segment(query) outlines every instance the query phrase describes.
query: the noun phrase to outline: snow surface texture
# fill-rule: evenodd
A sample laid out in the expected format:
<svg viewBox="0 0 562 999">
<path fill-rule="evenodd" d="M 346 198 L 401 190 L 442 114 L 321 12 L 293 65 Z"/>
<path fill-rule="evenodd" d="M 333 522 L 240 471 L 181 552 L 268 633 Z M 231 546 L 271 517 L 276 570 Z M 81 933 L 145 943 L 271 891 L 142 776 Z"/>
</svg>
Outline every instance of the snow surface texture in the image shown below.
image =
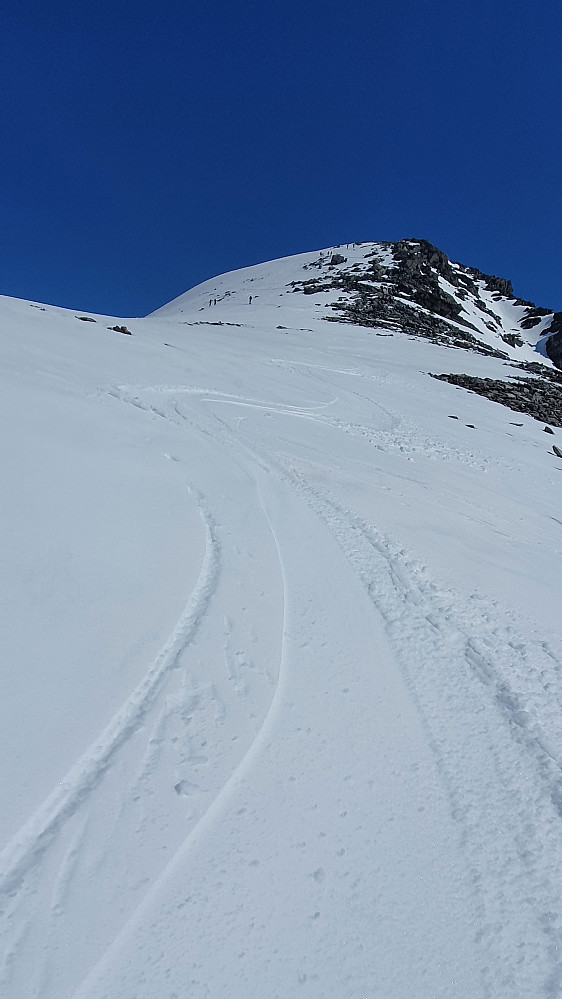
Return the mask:
<svg viewBox="0 0 562 999">
<path fill-rule="evenodd" d="M 2 588 L 1 825 L 2 994 L 12 999 L 451 999 L 535 999 L 562 995 L 562 644 L 559 625 L 560 461 L 541 423 L 426 375 L 430 369 L 506 378 L 503 360 L 324 319 L 330 297 L 296 293 L 288 286 L 319 253 L 259 265 L 209 281 L 147 319 L 125 321 L 132 337 L 107 329 L 124 321 L 96 315 L 90 323 L 65 310 L 1 299 L 5 559 Z M 518 348 L 518 359 L 541 360 L 532 343 Z M 340 251 L 362 260 L 372 244 Z"/>
</svg>

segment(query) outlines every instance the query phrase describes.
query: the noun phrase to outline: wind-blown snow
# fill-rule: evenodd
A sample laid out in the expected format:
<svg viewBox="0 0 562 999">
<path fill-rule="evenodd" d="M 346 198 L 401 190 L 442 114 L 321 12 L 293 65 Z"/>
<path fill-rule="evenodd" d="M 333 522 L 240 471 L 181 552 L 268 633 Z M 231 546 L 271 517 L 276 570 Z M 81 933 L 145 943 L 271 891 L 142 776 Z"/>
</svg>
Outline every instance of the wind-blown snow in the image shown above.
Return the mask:
<svg viewBox="0 0 562 999">
<path fill-rule="evenodd" d="M 294 294 L 287 285 L 330 250 L 245 269 L 208 281 L 146 319 L 82 321 L 72 312 L 2 298 L 3 514 L 6 532 L 2 597 L 0 883 L 3 953 L 0 980 L 9 999 L 309 999 L 504 999 L 560 996 L 562 821 L 562 655 L 558 590 L 562 519 L 558 506 L 562 466 L 541 423 L 427 376 L 430 370 L 505 377 L 503 361 L 325 319 L 327 296 Z M 342 249 L 351 266 L 365 249 Z M 107 329 L 126 322 L 132 337 Z"/>
</svg>

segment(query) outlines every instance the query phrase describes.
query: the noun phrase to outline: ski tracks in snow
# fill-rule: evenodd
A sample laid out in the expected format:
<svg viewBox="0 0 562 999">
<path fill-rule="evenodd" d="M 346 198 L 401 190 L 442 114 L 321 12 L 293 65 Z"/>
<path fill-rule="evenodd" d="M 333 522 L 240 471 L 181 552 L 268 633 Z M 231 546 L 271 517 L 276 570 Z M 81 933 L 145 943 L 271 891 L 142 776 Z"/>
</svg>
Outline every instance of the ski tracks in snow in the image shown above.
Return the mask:
<svg viewBox="0 0 562 999">
<path fill-rule="evenodd" d="M 199 507 L 206 536 L 204 557 L 197 583 L 173 632 L 153 662 L 142 680 L 97 739 L 76 763 L 44 803 L 0 853 L 0 912 L 4 923 L 3 936 L 7 943 L 8 956 L 4 963 L 1 980 L 8 986 L 12 967 L 22 939 L 34 940 L 33 927 L 49 921 L 49 915 L 40 912 L 42 906 L 49 908 L 53 921 L 63 912 L 66 894 L 77 864 L 84 861 L 80 855 L 90 818 L 84 816 L 84 811 L 105 776 L 119 759 L 120 753 L 133 739 L 149 715 L 169 676 L 177 667 L 206 613 L 220 574 L 221 549 L 216 527 L 202 497 L 190 489 Z M 41 983 L 36 983 L 37 992 L 28 982 L 29 995 L 41 994 Z M 51 872 L 51 853 L 55 869 Z M 40 893 L 40 902 L 33 898 Z"/>
<path fill-rule="evenodd" d="M 144 678 L 96 741 L 76 764 L 45 803 L 0 854 L 0 895 L 10 895 L 30 868 L 38 861 L 66 820 L 96 786 L 111 763 L 114 755 L 136 730 L 152 705 L 166 676 L 176 665 L 179 658 L 194 635 L 215 588 L 220 568 L 220 547 L 213 522 L 199 497 L 199 507 L 205 523 L 206 541 L 205 556 L 198 581 L 185 609 L 172 634 L 152 664 Z"/>
<path fill-rule="evenodd" d="M 323 423 L 327 429 L 371 437 L 378 447 L 421 448 L 407 426 L 386 425 L 375 431 L 365 424 L 342 423 L 321 410 L 331 406 L 287 406 L 198 386 L 123 386 L 110 391 L 116 398 L 201 439 L 232 468 L 224 482 L 206 480 L 202 463 L 194 480 L 207 537 L 200 579 L 174 632 L 140 684 L 105 731 L 0 856 L 7 948 L 3 971 L 5 986 L 23 981 L 26 948 L 44 947 L 44 975 L 21 995 L 47 997 L 79 995 L 97 997 L 96 984 L 113 968 L 120 949 L 143 931 L 143 918 L 170 880 L 217 832 L 219 816 L 228 812 L 234 841 L 243 815 L 255 816 L 244 847 L 270 859 L 263 867 L 282 914 L 276 928 L 283 938 L 285 921 L 302 920 L 303 951 L 295 956 L 294 985 L 307 985 L 316 999 L 324 996 L 321 966 L 339 946 L 334 926 L 322 929 L 323 906 L 356 925 L 360 942 L 346 954 L 351 977 L 340 985 L 342 998 L 382 981 L 368 951 L 377 946 L 399 952 L 429 898 L 415 883 L 416 823 L 445 800 L 447 815 L 441 817 L 452 884 L 444 907 L 458 919 L 458 948 L 466 935 L 465 972 L 475 971 L 469 994 L 487 999 L 516 994 L 523 999 L 560 995 L 559 948 L 562 944 L 562 840 L 561 705 L 554 698 L 562 669 L 559 655 L 544 642 L 524 643 L 499 611 L 475 596 L 469 602 L 444 591 L 406 551 L 306 478 L 306 462 L 279 452 L 275 440 L 257 442 L 214 412 L 213 403 Z M 95 892 L 96 875 L 114 875 L 115 901 L 124 898 L 121 914 L 111 925 L 92 928 L 85 913 L 81 927 L 92 935 L 89 979 L 83 962 L 65 969 L 65 943 L 82 900 Z M 283 587 L 284 618 L 272 614 L 269 645 L 252 632 L 247 596 L 265 608 L 273 548 Z M 274 996 L 261 949 L 234 925 L 223 947 L 248 947 L 240 972 L 240 995 L 256 995 L 255 972 Z M 406 701 L 396 715 L 397 730 L 384 730 L 386 683 L 399 699 L 400 681 L 391 674 L 396 663 L 413 711 L 409 732 L 419 731 L 409 751 L 402 748 L 401 718 L 411 710 Z M 278 784 L 288 829 L 276 855 L 262 850 L 271 835 L 260 794 Z M 391 828 L 398 829 L 407 888 L 383 887 L 386 874 L 372 851 L 392 847 Z M 201 929 L 192 996 L 200 998 L 218 940 Z M 428 956 L 427 985 L 445 999 L 450 985 L 438 970 L 441 916 L 427 923 L 437 945 Z M 368 647 L 377 637 L 381 621 L 390 653 L 381 653 L 389 675 L 372 676 Z M 201 873 L 201 905 L 221 924 L 212 891 L 218 865 Z M 363 609 L 344 649 L 338 647 L 337 614 L 352 616 L 355 603 Z M 259 528 L 269 535 L 270 561 L 251 564 L 251 537 Z M 222 879 L 244 897 L 248 874 L 226 876 L 231 857 L 222 855 Z M 364 751 L 376 718 L 381 728 L 379 767 Z M 293 869 L 296 846 L 304 858 L 297 882 L 282 888 L 283 871 Z M 228 520 L 229 501 L 242 504 L 252 497 L 247 520 Z M 389 801 L 367 806 L 373 771 Z M 355 818 L 355 850 L 337 831 L 350 813 Z M 430 842 L 427 821 L 425 855 L 436 879 L 439 845 Z M 349 713 L 349 744 L 341 742 L 341 717 L 328 732 L 326 718 Z M 345 857 L 347 866 L 331 885 L 332 857 Z M 349 590 L 334 602 L 335 577 L 347 578 Z M 241 490 L 222 501 L 223 520 L 214 508 L 231 484 Z M 168 822 L 173 800 L 183 810 L 180 823 Z M 327 794 L 307 810 L 325 778 Z M 224 585 L 225 543 L 232 575 Z M 102 782 L 107 786 L 97 812 L 94 800 Z M 226 535 L 245 525 L 246 541 Z M 128 865 L 124 855 L 131 842 L 139 843 Z M 239 581 L 256 577 L 247 595 Z M 316 700 L 330 707 L 324 715 L 316 713 Z M 286 792 L 286 781 L 295 782 L 296 798 Z M 410 959 L 424 961 L 412 942 Z M 441 791 L 430 784 L 433 764 Z M 403 752 L 414 754 L 403 773 Z M 394 915 L 382 926 L 385 905 Z M 379 907 L 366 904 L 379 891 Z M 393 995 L 407 995 L 405 983 Z"/>
<path fill-rule="evenodd" d="M 441 795 L 423 805 L 422 774 L 432 781 L 433 760 L 381 632 L 380 619 L 352 566 L 347 563 L 325 524 L 284 474 L 263 455 L 253 454 L 220 423 L 214 431 L 241 460 L 253 465 L 261 506 L 270 525 L 283 577 L 284 608 L 280 670 L 274 696 L 261 726 L 242 760 L 109 950 L 76 994 L 75 999 L 100 999 L 111 992 L 147 999 L 155 994 L 180 994 L 182 989 L 195 998 L 227 994 L 234 999 L 262 994 L 281 999 L 303 985 L 317 998 L 330 995 L 336 981 L 342 999 L 369 992 L 381 977 L 393 995 L 406 995 L 412 968 L 444 999 L 456 966 L 475 989 L 479 976 L 465 942 L 471 928 L 471 895 L 464 891 L 454 844 L 431 842 L 433 824 L 446 822 L 446 805 Z M 455 941 L 451 954 L 440 953 L 440 930 L 424 920 L 436 879 L 445 894 L 453 881 L 460 894 L 450 893 L 446 908 L 455 928 L 446 937 Z M 391 723 L 405 714 L 412 724 L 407 738 Z M 189 965 L 182 963 L 187 948 Z"/>
<path fill-rule="evenodd" d="M 516 991 L 519 996 L 558 995 L 562 984 L 558 957 L 562 943 L 562 908 L 559 903 L 562 876 L 562 704 L 560 696 L 561 656 L 539 637 L 534 643 L 519 637 L 516 622 L 506 621 L 505 612 L 474 594 L 467 600 L 447 592 L 434 582 L 427 568 L 371 525 L 307 482 L 298 464 L 247 441 L 247 448 L 269 477 L 282 479 L 327 525 L 384 621 L 386 632 L 424 726 L 448 799 L 462 851 L 469 864 L 476 917 L 474 941 L 483 955 L 483 995 L 494 996 Z M 239 431 L 228 446 L 240 446 Z"/>
<path fill-rule="evenodd" d="M 501 624 L 495 610 L 474 593 L 471 605 L 433 583 L 429 572 L 375 528 L 308 483 L 295 467 L 287 469 L 295 488 L 329 527 L 385 621 L 386 630 L 432 747 L 465 856 L 469 859 L 478 917 L 474 940 L 485 953 L 485 995 L 559 996 L 562 982 L 559 954 L 562 947 L 562 768 L 559 748 L 562 744 L 562 705 L 553 692 L 560 690 L 561 660 L 543 640 L 530 644 L 518 637 L 516 626 Z"/>
<path fill-rule="evenodd" d="M 254 470 L 279 517 L 279 496 L 288 488 L 298 504 L 305 503 L 333 537 L 382 621 L 436 765 L 452 825 L 447 834 L 456 840 L 467 909 L 471 914 L 472 937 L 469 942 L 481 970 L 479 987 L 482 998 L 515 993 L 526 999 L 559 994 L 558 948 L 561 942 L 560 869 L 562 778 L 556 747 L 562 744 L 560 705 L 553 703 L 550 690 L 559 689 L 560 658 L 543 642 L 522 642 L 515 626 L 500 622 L 496 609 L 474 595 L 469 603 L 439 588 L 425 567 L 414 562 L 405 551 L 349 510 L 341 507 L 330 494 L 310 485 L 300 468 L 304 466 L 241 436 L 239 420 L 235 431 L 215 413 L 215 423 L 174 404 L 174 416 L 196 426 Z M 305 408 L 272 406 L 259 401 L 206 391 L 204 401 L 266 410 L 284 416 L 320 420 L 333 428 L 350 430 Z M 268 758 L 262 730 L 236 773 L 236 784 Z M 287 520 L 281 537 L 269 518 L 281 559 L 287 544 Z M 226 794 L 217 798 L 203 828 L 229 803 Z M 284 584 L 292 607 L 300 586 L 291 575 Z M 243 689 L 242 674 L 230 655 L 230 671 L 239 694 Z M 273 726 L 277 712 L 270 710 L 267 725 Z"/>
<path fill-rule="evenodd" d="M 27 998 L 69 995 L 123 927 L 183 841 L 228 784 L 241 759 L 245 758 L 275 695 L 279 665 L 278 606 L 267 612 L 266 581 L 275 593 L 270 564 L 251 565 L 251 537 L 271 532 L 266 518 L 260 529 L 249 510 L 246 529 L 222 542 L 228 529 L 228 505 L 235 497 L 237 484 L 255 496 L 255 482 L 235 468 L 232 492 L 224 497 L 220 524 L 210 512 L 203 494 L 188 486 L 199 507 L 206 537 L 205 553 L 198 581 L 176 628 L 138 686 L 98 738 L 0 855 L 0 914 L 6 957 L 0 969 L 2 986 Z M 185 432 L 188 426 L 173 406 L 156 406 L 114 391 L 118 398 Z M 267 637 L 260 632 L 259 612 L 266 610 Z M 219 464 L 221 490 L 228 478 L 225 461 Z M 203 430 L 203 468 L 209 442 Z M 35 979 L 29 979 L 28 967 L 34 967 Z M 26 956 L 35 954 L 32 966 Z"/>
</svg>

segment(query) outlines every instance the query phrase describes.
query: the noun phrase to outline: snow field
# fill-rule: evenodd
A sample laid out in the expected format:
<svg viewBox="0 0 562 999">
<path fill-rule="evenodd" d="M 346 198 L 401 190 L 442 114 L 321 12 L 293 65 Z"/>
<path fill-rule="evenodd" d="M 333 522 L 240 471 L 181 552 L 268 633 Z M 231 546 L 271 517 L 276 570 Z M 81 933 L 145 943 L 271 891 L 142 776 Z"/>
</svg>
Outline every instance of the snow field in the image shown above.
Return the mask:
<svg viewBox="0 0 562 999">
<path fill-rule="evenodd" d="M 562 718 L 562 650 L 557 620 L 559 462 L 537 422 L 428 377 L 428 369 L 496 375 L 503 362 L 322 320 L 316 296 L 285 295 L 284 287 L 303 263 L 293 258 L 215 279 L 213 288 L 235 292 L 207 310 L 212 281 L 146 320 L 127 320 L 132 338 L 106 331 L 115 321 L 82 324 L 69 312 L 7 301 L 2 394 L 13 430 L 6 440 L 11 544 L 3 594 L 6 617 L 4 760 L 6 825 L 0 867 L 4 991 L 15 999 L 122 999 L 309 996 L 313 999 L 547 996 L 559 995 Z"/>
</svg>

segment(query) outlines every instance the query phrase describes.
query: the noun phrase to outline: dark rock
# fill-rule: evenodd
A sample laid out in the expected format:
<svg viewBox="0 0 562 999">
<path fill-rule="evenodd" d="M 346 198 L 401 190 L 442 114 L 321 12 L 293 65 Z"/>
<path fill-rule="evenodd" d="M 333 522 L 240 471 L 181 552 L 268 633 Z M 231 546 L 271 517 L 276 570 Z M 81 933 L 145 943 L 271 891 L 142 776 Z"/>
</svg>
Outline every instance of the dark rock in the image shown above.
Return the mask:
<svg viewBox="0 0 562 999">
<path fill-rule="evenodd" d="M 512 284 L 510 280 L 495 276 L 481 275 L 486 281 L 486 289 L 499 292 L 503 296 L 509 298 L 513 298 L 514 296 Z"/>
<path fill-rule="evenodd" d="M 515 347 L 522 347 L 524 343 L 520 335 L 512 333 L 507 333 L 505 334 L 500 334 L 502 340 L 510 346 Z"/>
<path fill-rule="evenodd" d="M 117 332 L 128 335 L 132 335 L 131 331 L 125 326 L 119 326 L 117 325 L 113 327 L 108 327 L 109 330 Z"/>
<path fill-rule="evenodd" d="M 554 312 L 552 315 L 553 317 L 546 331 L 552 334 L 557 333 L 562 333 L 562 312 Z"/>
<path fill-rule="evenodd" d="M 507 354 L 486 344 L 476 336 L 477 330 L 464 314 L 462 305 L 440 285 L 439 277 L 443 278 L 465 298 L 470 294 L 478 301 L 479 289 L 476 278 L 488 280 L 486 276 L 467 268 L 453 268 L 446 254 L 425 240 L 412 239 L 380 245 L 392 253 L 393 264 L 379 262 L 371 257 L 366 271 L 362 275 L 353 268 L 330 276 L 330 288 L 345 291 L 347 296 L 330 306 L 339 316 L 332 321 L 402 331 L 408 334 L 429 339 L 437 343 L 469 349 L 491 356 L 507 359 Z M 497 322 L 497 318 L 480 299 L 480 308 Z M 323 291 L 327 289 L 325 281 L 313 286 L 314 290 Z M 494 284 L 504 279 L 489 279 Z M 382 283 L 377 287 L 373 287 L 373 281 Z"/>
<path fill-rule="evenodd" d="M 560 458 L 562 458 L 562 450 L 555 445 L 553 445 L 553 450 L 554 454 Z"/>
<path fill-rule="evenodd" d="M 518 412 L 525 413 L 546 424 L 562 427 L 562 387 L 547 375 L 540 378 L 519 379 L 514 382 L 505 382 L 499 379 L 483 378 L 461 374 L 442 374 L 438 375 L 429 373 L 435 378 L 476 393 Z M 553 374 L 549 369 L 541 368 L 546 373 Z M 524 365 L 518 367 L 525 369 Z"/>
<path fill-rule="evenodd" d="M 562 372 L 545 366 L 546 365 L 535 362 L 523 362 L 517 364 L 517 367 L 523 371 L 530 372 L 552 382 L 562 386 Z"/>
<path fill-rule="evenodd" d="M 548 338 L 545 345 L 545 349 L 548 356 L 553 363 L 557 368 L 562 369 L 562 332 L 557 332 Z"/>
<path fill-rule="evenodd" d="M 522 330 L 535 328 L 545 317 L 552 316 L 545 350 L 556 367 L 562 369 L 562 314 L 536 307 L 534 303 L 515 297 L 510 280 L 459 264 L 453 264 L 445 253 L 426 240 L 413 238 L 394 242 L 384 242 L 368 253 L 363 263 L 355 262 L 346 269 L 347 259 L 339 252 L 321 255 L 306 267 L 317 269 L 317 276 L 306 280 L 290 282 L 292 291 L 310 295 L 338 291 L 328 306 L 336 315 L 325 318 L 364 327 L 401 332 L 447 346 L 471 350 L 486 355 L 508 360 L 509 354 L 485 342 L 480 331 L 480 321 L 475 325 L 471 313 L 475 306 L 489 330 L 512 349 L 523 346 L 524 340 L 515 329 L 506 328 L 499 313 L 494 312 L 493 304 L 507 297 L 513 304 L 525 307 L 519 323 Z M 482 298 L 482 287 L 492 293 L 492 301 Z M 505 389 L 498 400 L 503 401 Z M 381 249 L 386 256 L 381 260 Z"/>
<path fill-rule="evenodd" d="M 544 427 L 544 432 L 551 434 L 554 434 L 554 432 L 551 427 L 547 426 Z"/>
<path fill-rule="evenodd" d="M 540 323 L 544 317 L 549 314 L 549 310 L 541 308 L 534 308 L 529 310 L 527 316 L 520 321 L 520 326 L 525 329 L 531 329 Z"/>
<path fill-rule="evenodd" d="M 97 322 L 94 318 L 86 316 L 76 316 L 76 318 L 82 321 L 89 322 Z"/>
</svg>

